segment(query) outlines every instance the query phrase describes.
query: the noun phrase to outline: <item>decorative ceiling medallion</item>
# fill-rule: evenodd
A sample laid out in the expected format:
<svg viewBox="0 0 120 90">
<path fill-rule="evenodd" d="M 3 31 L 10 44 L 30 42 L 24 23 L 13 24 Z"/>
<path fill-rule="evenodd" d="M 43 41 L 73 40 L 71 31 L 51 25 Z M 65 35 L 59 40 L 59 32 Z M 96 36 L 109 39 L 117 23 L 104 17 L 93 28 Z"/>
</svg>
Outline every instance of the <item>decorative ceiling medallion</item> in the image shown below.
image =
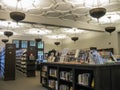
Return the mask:
<svg viewBox="0 0 120 90">
<path fill-rule="evenodd" d="M 114 27 L 110 26 L 108 27 L 107 28 L 106 26 L 105 31 L 110 33 L 110 34 L 115 31 L 116 27 L 112 26 Z"/>
<path fill-rule="evenodd" d="M 75 41 L 74 42 L 78 40 L 80 38 L 78 37 L 71 37 L 71 40 Z"/>
<path fill-rule="evenodd" d="M 46 16 L 53 17 L 60 17 L 58 16 L 62 15 L 62 13 L 54 11 L 47 11 L 49 12 L 45 13 Z"/>
<path fill-rule="evenodd" d="M 62 3 L 58 3 L 56 4 L 54 9 L 57 10 L 62 11 L 60 12 L 70 11 L 73 7 L 71 3 L 60 2 Z"/>
<path fill-rule="evenodd" d="M 68 14 L 60 18 L 66 19 L 75 20 L 75 22 L 78 17 L 77 15 L 72 14 Z"/>
<path fill-rule="evenodd" d="M 6 43 L 10 40 L 6 39 L 2 39 L 1 41 L 5 43 Z"/>
<path fill-rule="evenodd" d="M 92 16 L 93 18 L 97 18 L 98 19 L 106 14 L 106 9 L 104 8 L 94 8 L 89 11 L 91 17 Z"/>
<path fill-rule="evenodd" d="M 13 32 L 7 31 L 5 31 L 4 34 L 5 36 L 9 37 L 13 35 Z"/>
<path fill-rule="evenodd" d="M 16 11 L 10 13 L 10 19 L 11 17 L 14 21 L 18 22 L 25 19 L 25 13 L 20 12 Z"/>
<path fill-rule="evenodd" d="M 72 13 L 76 14 L 81 15 L 87 14 L 89 10 L 88 8 L 80 7 L 74 9 L 73 8 Z"/>
<path fill-rule="evenodd" d="M 55 45 L 60 45 L 60 42 L 54 42 Z"/>
<path fill-rule="evenodd" d="M 43 14 L 44 10 L 42 9 L 30 9 L 28 12 L 28 13 L 33 14 Z"/>
</svg>

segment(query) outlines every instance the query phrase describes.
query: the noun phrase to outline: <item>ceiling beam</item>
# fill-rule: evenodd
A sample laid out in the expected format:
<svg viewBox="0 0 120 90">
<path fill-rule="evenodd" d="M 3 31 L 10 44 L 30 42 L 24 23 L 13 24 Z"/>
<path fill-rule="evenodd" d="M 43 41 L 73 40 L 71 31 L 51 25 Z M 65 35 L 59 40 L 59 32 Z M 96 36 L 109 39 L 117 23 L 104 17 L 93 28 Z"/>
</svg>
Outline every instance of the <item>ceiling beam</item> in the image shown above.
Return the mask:
<svg viewBox="0 0 120 90">
<path fill-rule="evenodd" d="M 31 15 L 26 13 L 26 17 L 23 21 L 23 22 L 32 23 L 41 24 L 46 25 L 59 26 L 64 27 L 77 28 L 90 31 L 103 32 L 104 32 L 104 27 L 100 25 L 96 25 L 90 24 L 83 22 L 76 21 L 70 20 L 65 20 L 57 18 L 51 18 L 39 15 Z M 0 19 L 11 20 L 9 16 L 9 12 L 2 10 L 0 12 Z"/>
</svg>

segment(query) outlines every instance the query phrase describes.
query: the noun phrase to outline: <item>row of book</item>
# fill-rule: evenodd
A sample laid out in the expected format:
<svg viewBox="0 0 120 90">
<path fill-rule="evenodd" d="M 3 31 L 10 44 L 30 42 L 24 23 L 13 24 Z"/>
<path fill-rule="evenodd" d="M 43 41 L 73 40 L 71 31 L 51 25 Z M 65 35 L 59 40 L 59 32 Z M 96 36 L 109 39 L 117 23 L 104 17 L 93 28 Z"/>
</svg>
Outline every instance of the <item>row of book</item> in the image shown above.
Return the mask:
<svg viewBox="0 0 120 90">
<path fill-rule="evenodd" d="M 55 69 L 50 69 L 49 71 L 49 75 L 53 77 L 57 77 L 57 70 Z"/>
<path fill-rule="evenodd" d="M 59 90 L 73 90 L 73 87 L 68 85 L 62 84 L 61 83 Z"/>
<path fill-rule="evenodd" d="M 68 81 L 71 81 L 72 83 L 73 75 L 72 71 L 67 72 L 69 71 L 61 71 L 60 74 L 60 79 Z"/>
<path fill-rule="evenodd" d="M 91 74 L 89 73 L 81 73 L 83 74 L 79 74 L 78 77 L 78 84 L 80 84 L 84 85 L 89 86 L 91 77 Z"/>
<path fill-rule="evenodd" d="M 58 81 L 54 80 L 53 81 L 52 79 L 48 81 L 48 86 L 53 89 L 58 90 Z"/>
<path fill-rule="evenodd" d="M 42 71 L 48 72 L 47 71 L 47 66 L 42 66 Z"/>
</svg>

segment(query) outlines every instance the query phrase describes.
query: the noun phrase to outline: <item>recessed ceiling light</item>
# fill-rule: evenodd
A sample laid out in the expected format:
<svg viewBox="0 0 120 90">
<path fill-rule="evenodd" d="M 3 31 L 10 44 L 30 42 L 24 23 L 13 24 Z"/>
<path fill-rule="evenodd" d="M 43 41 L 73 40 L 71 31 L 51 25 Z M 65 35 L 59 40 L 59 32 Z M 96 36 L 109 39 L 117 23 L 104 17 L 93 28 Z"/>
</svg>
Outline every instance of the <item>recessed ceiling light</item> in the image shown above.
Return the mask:
<svg viewBox="0 0 120 90">
<path fill-rule="evenodd" d="M 47 35 L 46 37 L 53 39 L 63 39 L 67 37 L 67 36 L 63 34 L 60 34 L 56 35 Z"/>
<path fill-rule="evenodd" d="M 63 29 L 63 32 L 74 34 L 72 33 L 81 33 L 86 31 L 78 29 L 77 28 L 73 28 L 69 29 L 70 28 L 67 28 Z"/>
<path fill-rule="evenodd" d="M 48 34 L 53 32 L 50 30 L 42 29 L 36 28 L 32 28 L 28 30 L 28 32 L 26 32 L 27 30 L 25 31 L 26 33 L 27 34 L 35 34 L 38 35 L 36 34 L 43 35 Z"/>
<path fill-rule="evenodd" d="M 21 24 L 22 26 L 22 23 L 19 23 L 19 26 L 16 22 L 8 21 L 0 21 L 0 25 L 1 27 L 12 28 L 19 28 Z"/>
</svg>

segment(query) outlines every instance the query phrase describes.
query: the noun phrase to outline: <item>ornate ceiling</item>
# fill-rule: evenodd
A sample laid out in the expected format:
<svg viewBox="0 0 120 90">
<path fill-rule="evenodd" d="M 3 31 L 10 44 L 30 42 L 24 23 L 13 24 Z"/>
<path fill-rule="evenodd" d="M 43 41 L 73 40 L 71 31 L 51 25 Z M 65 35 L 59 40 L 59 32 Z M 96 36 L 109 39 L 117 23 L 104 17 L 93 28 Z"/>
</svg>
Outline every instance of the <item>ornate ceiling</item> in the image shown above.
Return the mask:
<svg viewBox="0 0 120 90">
<path fill-rule="evenodd" d="M 7 23 L 2 25 L 1 26 L 1 31 L 7 30 L 9 29 L 13 31 L 17 34 L 22 35 L 29 35 L 38 34 L 38 32 L 39 30 L 42 35 L 42 31 L 47 34 L 50 35 L 62 34 L 66 35 L 70 35 L 69 32 L 64 32 L 67 30 L 65 29 L 70 30 L 72 27 L 74 32 L 77 30 L 73 29 L 76 28 L 83 30 L 90 31 L 104 32 L 105 30 L 104 28 L 109 25 L 115 25 L 117 28 L 118 29 L 120 25 L 120 0 L 19 0 L 19 3 L 17 3 L 17 0 L 0 0 L 0 14 L 1 24 L 3 23 Z M 96 7 L 102 7 L 106 8 L 107 12 L 104 16 L 99 19 L 99 23 L 95 18 L 92 18 L 89 14 L 89 10 Z M 9 13 L 17 10 L 25 13 L 26 15 L 25 19 L 21 22 L 15 25 L 13 25 L 11 21 L 12 21 L 9 15 Z M 111 19 L 108 18 L 110 17 Z M 4 22 L 7 21 L 9 22 Z M 35 29 L 30 29 L 33 28 Z"/>
</svg>

